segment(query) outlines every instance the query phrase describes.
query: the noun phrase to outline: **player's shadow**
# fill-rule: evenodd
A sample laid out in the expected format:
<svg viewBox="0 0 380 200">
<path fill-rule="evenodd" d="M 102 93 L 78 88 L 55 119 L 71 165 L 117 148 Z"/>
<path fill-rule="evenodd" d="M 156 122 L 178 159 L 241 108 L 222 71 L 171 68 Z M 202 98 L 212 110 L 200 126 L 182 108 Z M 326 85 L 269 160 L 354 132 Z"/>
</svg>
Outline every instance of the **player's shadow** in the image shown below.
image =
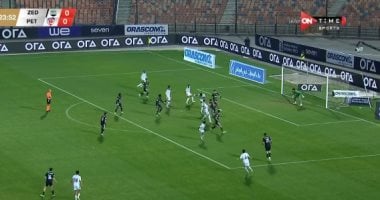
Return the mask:
<svg viewBox="0 0 380 200">
<path fill-rule="evenodd" d="M 97 139 L 100 144 L 102 144 L 104 141 L 104 136 L 99 135 Z"/>
<path fill-rule="evenodd" d="M 306 110 L 305 107 L 301 106 L 295 105 L 297 107 L 297 111 L 301 111 Z"/>
<path fill-rule="evenodd" d="M 270 162 L 267 166 L 267 172 L 271 175 L 272 175 L 276 174 L 276 170 L 273 164 L 271 163 Z"/>
<path fill-rule="evenodd" d="M 224 134 L 222 133 L 219 134 L 218 132 L 216 135 L 216 140 L 221 143 L 225 142 L 223 140 L 223 138 Z"/>
<path fill-rule="evenodd" d="M 166 112 L 166 115 L 170 116 L 170 113 L 171 109 L 169 108 L 167 108 L 165 114 Z"/>
<path fill-rule="evenodd" d="M 114 115 L 114 121 L 117 122 L 119 121 L 120 117 L 118 115 Z"/>
<path fill-rule="evenodd" d="M 207 150 L 207 147 L 204 141 L 200 141 L 202 142 L 198 145 L 201 149 Z"/>
<path fill-rule="evenodd" d="M 44 120 L 48 115 L 49 112 L 45 112 L 44 114 L 40 116 L 40 120 Z"/>
<path fill-rule="evenodd" d="M 155 123 L 159 125 L 161 122 L 161 116 L 160 115 L 156 115 L 155 118 Z"/>
<path fill-rule="evenodd" d="M 249 187 L 251 186 L 252 182 L 252 175 L 250 174 L 246 174 L 244 180 L 244 184 Z"/>
<path fill-rule="evenodd" d="M 149 99 L 147 98 L 142 98 L 142 102 L 143 104 L 147 104 Z"/>
</svg>

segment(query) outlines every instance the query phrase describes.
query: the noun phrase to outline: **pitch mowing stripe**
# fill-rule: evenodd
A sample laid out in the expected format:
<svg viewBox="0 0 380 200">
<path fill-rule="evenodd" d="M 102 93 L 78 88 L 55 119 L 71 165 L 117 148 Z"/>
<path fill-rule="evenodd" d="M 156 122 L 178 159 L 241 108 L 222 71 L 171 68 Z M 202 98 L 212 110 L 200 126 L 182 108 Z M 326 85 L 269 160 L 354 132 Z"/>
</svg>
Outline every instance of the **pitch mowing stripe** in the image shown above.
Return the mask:
<svg viewBox="0 0 380 200">
<path fill-rule="evenodd" d="M 290 121 L 276 116 L 268 113 L 264 111 L 262 111 L 258 109 L 248 106 L 227 98 L 223 97 L 223 100 L 225 100 L 229 102 L 240 106 L 244 108 L 246 108 L 250 110 L 252 110 L 265 115 L 279 120 L 293 125 L 296 126 L 301 126 L 298 124 Z M 210 94 L 210 93 L 203 90 L 197 89 L 199 91 Z"/>
<path fill-rule="evenodd" d="M 200 157 L 210 161 L 226 169 L 230 170 L 231 168 L 228 166 L 222 163 L 208 157 L 189 148 L 170 139 L 164 136 L 145 127 L 126 118 L 119 116 L 117 116 L 121 119 L 141 129 L 145 130 L 145 131 L 163 139 L 171 143 L 196 155 Z M 113 113 L 95 104 L 90 102 L 87 100 L 69 92 L 53 84 L 48 82 L 41 79 L 36 79 L 43 83 L 59 90 L 73 97 L 82 101 L 99 109 L 111 113 Z"/>
<path fill-rule="evenodd" d="M 137 72 L 117 73 L 102 74 L 98 74 L 80 75 L 65 76 L 57 77 L 48 77 L 38 78 L 41 79 L 58 79 L 75 78 L 80 78 L 93 77 L 110 76 L 122 75 L 135 74 L 139 74 L 143 72 L 139 71 Z M 186 71 L 191 71 L 200 70 L 198 69 L 167 69 L 163 70 L 149 71 L 149 73 L 158 73 L 169 72 Z"/>
<path fill-rule="evenodd" d="M 69 113 L 71 109 L 85 102 L 78 102 L 68 107 L 65 111 L 66 117 L 71 120 L 79 124 L 81 124 L 90 127 L 97 128 L 98 130 L 99 126 L 93 125 L 76 119 L 72 117 Z M 125 129 L 120 129 L 108 128 L 104 128 L 107 130 L 117 131 L 126 132 L 143 132 L 141 131 Z"/>
<path fill-rule="evenodd" d="M 368 155 L 359 155 L 353 156 L 339 157 L 320 159 L 308 160 L 300 161 L 296 161 L 277 163 L 271 163 L 259 165 L 254 165 L 253 168 L 258 168 L 263 167 L 274 166 L 289 165 L 300 164 L 304 164 L 316 162 L 330 161 L 339 160 L 345 160 L 358 158 L 362 158 L 375 157 L 380 156 L 380 154 L 372 154 Z M 242 169 L 245 167 L 234 167 L 230 170 Z"/>
</svg>

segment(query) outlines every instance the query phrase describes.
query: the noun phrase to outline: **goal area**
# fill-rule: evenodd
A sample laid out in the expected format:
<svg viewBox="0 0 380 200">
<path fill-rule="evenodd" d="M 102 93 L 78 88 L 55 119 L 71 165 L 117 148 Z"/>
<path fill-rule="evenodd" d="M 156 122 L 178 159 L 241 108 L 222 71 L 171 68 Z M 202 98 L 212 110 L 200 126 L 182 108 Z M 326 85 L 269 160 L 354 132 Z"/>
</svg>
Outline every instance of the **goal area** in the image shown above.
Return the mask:
<svg viewBox="0 0 380 200">
<path fill-rule="evenodd" d="M 362 88 L 350 84 L 349 79 L 346 81 L 342 80 L 340 76 L 327 76 L 296 70 L 282 66 L 281 70 L 281 74 L 273 77 L 281 79 L 281 94 L 288 98 L 292 102 L 292 89 L 298 90 L 304 98 L 302 101 L 307 103 L 316 104 L 325 108 L 338 109 L 342 107 L 346 107 L 352 105 L 367 106 L 371 107 L 372 99 L 380 97 L 378 93 Z"/>
</svg>

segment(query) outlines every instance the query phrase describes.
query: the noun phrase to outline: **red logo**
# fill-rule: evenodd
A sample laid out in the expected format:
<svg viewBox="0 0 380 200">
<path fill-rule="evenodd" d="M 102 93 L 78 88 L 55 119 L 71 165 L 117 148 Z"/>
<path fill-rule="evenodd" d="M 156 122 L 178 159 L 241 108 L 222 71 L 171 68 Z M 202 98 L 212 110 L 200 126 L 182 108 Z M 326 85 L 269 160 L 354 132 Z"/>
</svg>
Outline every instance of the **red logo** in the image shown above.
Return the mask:
<svg viewBox="0 0 380 200">
<path fill-rule="evenodd" d="M 51 17 L 47 19 L 47 21 L 49 25 L 49 26 L 53 26 L 53 25 L 55 22 L 55 18 L 53 17 Z"/>
<path fill-rule="evenodd" d="M 300 27 L 301 31 L 303 31 L 309 28 L 310 26 L 318 23 L 317 19 L 316 19 L 308 14 L 308 13 L 301 11 L 300 23 Z"/>
</svg>

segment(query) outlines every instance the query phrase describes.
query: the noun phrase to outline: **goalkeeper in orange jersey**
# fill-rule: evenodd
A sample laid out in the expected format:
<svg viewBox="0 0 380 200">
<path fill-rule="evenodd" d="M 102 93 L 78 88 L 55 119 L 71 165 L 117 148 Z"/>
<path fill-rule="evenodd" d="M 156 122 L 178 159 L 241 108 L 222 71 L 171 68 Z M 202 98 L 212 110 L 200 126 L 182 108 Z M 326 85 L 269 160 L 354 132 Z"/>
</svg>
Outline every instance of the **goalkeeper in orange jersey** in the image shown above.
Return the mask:
<svg viewBox="0 0 380 200">
<path fill-rule="evenodd" d="M 47 89 L 49 90 L 46 92 L 46 100 L 47 104 L 46 105 L 46 112 L 50 112 L 51 111 L 51 107 L 52 93 L 51 89 Z"/>
</svg>

